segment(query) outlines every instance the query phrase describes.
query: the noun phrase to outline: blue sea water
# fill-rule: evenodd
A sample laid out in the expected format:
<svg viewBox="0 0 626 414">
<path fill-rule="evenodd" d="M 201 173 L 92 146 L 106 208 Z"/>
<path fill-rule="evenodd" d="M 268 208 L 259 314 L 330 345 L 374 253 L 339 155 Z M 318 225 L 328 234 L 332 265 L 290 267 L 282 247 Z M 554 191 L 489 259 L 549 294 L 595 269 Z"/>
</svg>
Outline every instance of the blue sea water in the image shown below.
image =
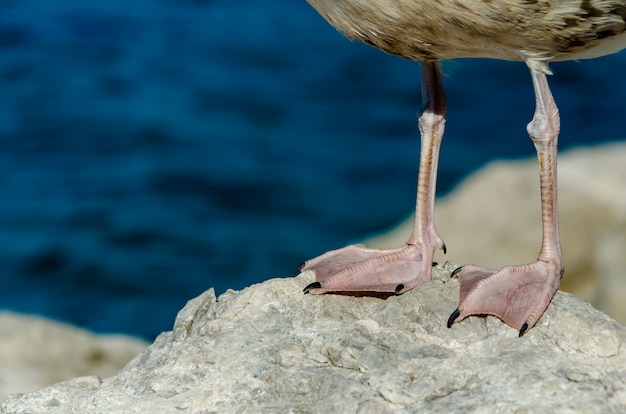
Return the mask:
<svg viewBox="0 0 626 414">
<path fill-rule="evenodd" d="M 269 278 L 294 275 L 299 262 L 391 226 L 413 212 L 419 144 L 415 115 L 420 105 L 419 65 L 342 38 L 303 0 L 175 0 L 0 0 L 0 307 L 64 320 L 100 332 L 122 332 L 150 338 L 171 327 L 178 308 L 211 286 L 220 294 L 229 288 L 240 289 Z M 535 151 L 524 129 L 535 107 L 528 69 L 521 63 L 458 59 L 444 64 L 448 105 L 447 128 L 442 149 L 438 194 L 446 194 L 464 177 L 492 159 L 531 156 Z M 588 61 L 555 63 L 550 81 L 562 116 L 561 149 L 626 138 L 626 53 Z"/>
</svg>

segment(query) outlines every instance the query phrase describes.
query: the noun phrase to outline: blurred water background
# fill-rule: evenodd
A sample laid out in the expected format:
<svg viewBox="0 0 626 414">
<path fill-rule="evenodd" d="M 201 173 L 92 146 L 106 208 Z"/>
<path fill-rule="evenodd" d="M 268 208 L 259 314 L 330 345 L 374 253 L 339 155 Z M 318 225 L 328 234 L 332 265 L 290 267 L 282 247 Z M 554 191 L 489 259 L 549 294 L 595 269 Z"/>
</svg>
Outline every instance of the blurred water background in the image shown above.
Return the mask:
<svg viewBox="0 0 626 414">
<path fill-rule="evenodd" d="M 294 275 L 299 262 L 392 226 L 413 211 L 419 146 L 416 113 L 420 105 L 419 65 L 349 41 L 334 30 L 303 0 L 89 0 L 0 0 L 0 308 L 57 318 L 100 332 L 122 332 L 149 338 L 170 329 L 176 313 L 187 301 L 212 286 L 220 294 L 229 288 L 240 289 L 269 278 Z M 535 107 L 528 69 L 521 63 L 458 59 L 444 64 L 448 104 L 447 129 L 442 149 L 438 194 L 449 192 L 459 180 L 492 159 L 531 156 L 535 151 L 524 129 Z M 623 138 L 626 130 L 626 53 L 589 61 L 552 64 L 556 76 L 549 78 L 562 116 L 561 149 Z"/>
</svg>

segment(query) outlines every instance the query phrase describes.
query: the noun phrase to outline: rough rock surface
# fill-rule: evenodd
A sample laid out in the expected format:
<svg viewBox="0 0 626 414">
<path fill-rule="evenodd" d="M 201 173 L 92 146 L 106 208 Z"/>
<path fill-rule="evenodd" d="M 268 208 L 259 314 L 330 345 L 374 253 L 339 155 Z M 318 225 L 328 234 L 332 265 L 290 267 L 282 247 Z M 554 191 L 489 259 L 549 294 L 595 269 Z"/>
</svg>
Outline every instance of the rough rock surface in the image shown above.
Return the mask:
<svg viewBox="0 0 626 414">
<path fill-rule="evenodd" d="M 448 278 L 454 265 L 436 266 L 434 280 L 401 296 L 385 299 L 327 295 L 302 295 L 302 288 L 313 279 L 309 271 L 295 278 L 273 279 L 238 292 L 228 291 L 216 300 L 213 289 L 190 301 L 177 315 L 173 331 L 160 335 L 155 342 L 115 376 L 104 380 L 94 376 L 78 378 L 27 394 L 9 396 L 0 406 L 1 413 L 118 413 L 140 412 L 161 413 L 184 412 L 365 412 L 464 412 L 485 413 L 508 412 L 570 412 L 601 413 L 626 411 L 626 328 L 571 294 L 558 292 L 544 317 L 521 339 L 514 330 L 492 317 L 471 317 L 448 330 L 445 320 L 457 305 L 458 280 Z"/>
<path fill-rule="evenodd" d="M 85 330 L 62 323 L 35 316 L 22 315 L 4 311 L 0 315 L 0 400 L 12 393 L 33 391 L 56 382 L 90 374 L 104 377 L 114 375 L 135 356 L 145 349 L 148 345 L 145 341 L 124 335 L 96 335 Z"/>
<path fill-rule="evenodd" d="M 626 141 L 562 152 L 559 157 L 558 171 L 560 226 L 565 272 L 560 288 L 583 298 L 626 325 L 626 279 L 623 274 L 626 264 Z M 448 249 L 448 255 L 437 253 L 437 260 L 451 260 L 460 264 L 471 263 L 498 268 L 505 265 L 527 263 L 535 259 L 540 249 L 541 227 L 538 165 L 536 159 L 493 162 L 464 180 L 454 191 L 436 202 L 435 218 L 438 230 Z M 412 217 L 395 230 L 365 241 L 369 247 L 394 247 L 404 245 L 411 231 Z"/>
</svg>

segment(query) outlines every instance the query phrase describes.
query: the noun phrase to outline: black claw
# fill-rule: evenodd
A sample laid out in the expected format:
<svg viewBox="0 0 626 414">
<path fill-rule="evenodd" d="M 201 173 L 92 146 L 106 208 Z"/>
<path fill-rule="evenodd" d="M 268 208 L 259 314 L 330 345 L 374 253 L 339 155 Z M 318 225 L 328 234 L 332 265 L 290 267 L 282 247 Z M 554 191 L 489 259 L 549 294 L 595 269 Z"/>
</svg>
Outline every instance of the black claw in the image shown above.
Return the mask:
<svg viewBox="0 0 626 414">
<path fill-rule="evenodd" d="M 298 267 L 297 269 L 297 273 L 298 271 L 299 273 L 303 271 L 302 270 L 305 266 L 306 262 L 302 262 Z"/>
<path fill-rule="evenodd" d="M 461 266 L 457 268 L 451 273 L 451 278 L 455 276 L 460 272 L 461 272 L 464 266 Z"/>
<path fill-rule="evenodd" d="M 524 323 L 521 328 L 519 332 L 519 337 L 522 337 L 524 334 L 528 329 L 528 323 Z"/>
<path fill-rule="evenodd" d="M 460 314 L 460 310 L 458 307 L 450 316 L 447 322 L 447 327 L 450 328 L 452 328 L 451 327 Z"/>
<path fill-rule="evenodd" d="M 313 282 L 306 286 L 303 290 L 304 294 L 308 294 L 311 289 L 313 289 L 322 288 L 322 284 L 319 282 Z"/>
<path fill-rule="evenodd" d="M 434 267 L 438 265 L 438 262 L 434 262 L 433 260 L 432 265 Z"/>
<path fill-rule="evenodd" d="M 442 245 L 442 247 L 443 253 L 446 254 L 447 250 L 445 243 Z"/>
<path fill-rule="evenodd" d="M 399 294 L 402 289 L 404 289 L 405 285 L 403 284 L 398 284 L 395 289 L 395 293 L 398 294 Z"/>
</svg>

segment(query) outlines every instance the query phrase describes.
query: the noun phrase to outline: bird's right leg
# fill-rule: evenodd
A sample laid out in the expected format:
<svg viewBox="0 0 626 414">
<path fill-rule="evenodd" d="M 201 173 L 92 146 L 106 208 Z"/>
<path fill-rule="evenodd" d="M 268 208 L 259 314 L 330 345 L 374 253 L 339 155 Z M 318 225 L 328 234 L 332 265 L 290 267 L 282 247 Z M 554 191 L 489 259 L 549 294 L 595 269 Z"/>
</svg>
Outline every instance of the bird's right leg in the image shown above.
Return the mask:
<svg viewBox="0 0 626 414">
<path fill-rule="evenodd" d="M 315 272 L 315 281 L 304 289 L 305 293 L 319 294 L 328 292 L 400 294 L 430 280 L 433 259 L 435 248 L 446 249 L 435 229 L 433 216 L 436 176 L 440 145 L 444 130 L 446 103 L 438 63 L 422 63 L 422 94 L 423 108 L 418 120 L 421 137 L 421 147 L 416 206 L 413 232 L 405 247 L 389 250 L 370 249 L 359 245 L 349 246 L 329 252 L 303 263 L 302 271 L 311 270 Z"/>
<path fill-rule="evenodd" d="M 536 99 L 536 108 L 534 117 L 527 127 L 528 132 L 536 148 L 539 162 L 540 172 L 542 229 L 542 246 L 537 260 L 530 264 L 504 267 L 498 271 L 473 265 L 467 265 L 453 272 L 461 282 L 459 306 L 449 318 L 448 326 L 471 315 L 494 315 L 519 331 L 520 336 L 533 327 L 546 310 L 559 285 L 563 272 L 563 266 L 558 229 L 557 204 L 557 144 L 560 127 L 559 113 L 546 79 L 546 74 L 535 70 L 531 70 Z"/>
</svg>

